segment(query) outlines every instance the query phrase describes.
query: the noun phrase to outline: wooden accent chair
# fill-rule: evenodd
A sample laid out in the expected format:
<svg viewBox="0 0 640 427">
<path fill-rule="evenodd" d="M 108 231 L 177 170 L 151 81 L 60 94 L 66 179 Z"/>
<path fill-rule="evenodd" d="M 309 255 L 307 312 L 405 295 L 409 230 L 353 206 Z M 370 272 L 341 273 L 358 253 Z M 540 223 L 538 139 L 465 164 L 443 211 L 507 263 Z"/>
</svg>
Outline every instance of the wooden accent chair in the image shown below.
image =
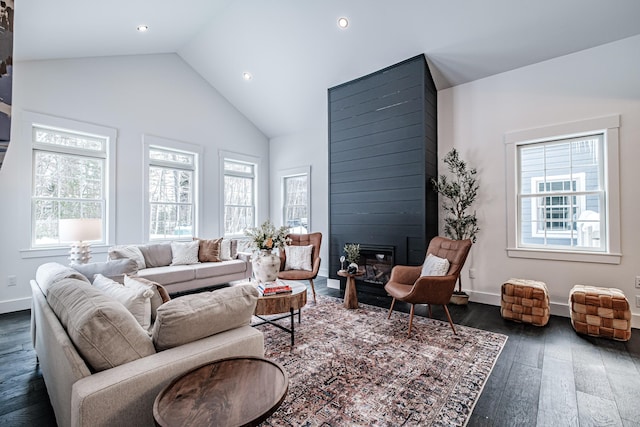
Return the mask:
<svg viewBox="0 0 640 427">
<path fill-rule="evenodd" d="M 414 314 L 415 304 L 428 304 L 429 316 L 431 318 L 431 304 L 442 305 L 453 331 L 457 335 L 455 328 L 448 310 L 447 305 L 452 295 L 461 270 L 466 259 L 472 243 L 469 239 L 465 240 L 452 240 L 442 237 L 433 237 L 426 252 L 441 258 L 446 258 L 450 264 L 449 270 L 445 276 L 421 276 L 422 266 L 404 266 L 398 265 L 393 267 L 389 282 L 385 285 L 385 289 L 389 295 L 393 297 L 388 316 L 390 319 L 396 299 L 412 304 L 410 314 L 408 337 L 411 333 L 412 323 Z"/>
<path fill-rule="evenodd" d="M 312 271 L 302 270 L 285 270 L 286 260 L 286 253 L 284 249 L 280 250 L 280 260 L 281 258 L 280 270 L 278 277 L 284 280 L 309 280 L 312 290 L 314 302 L 316 302 L 316 294 L 313 281 L 317 276 L 321 262 L 320 251 L 322 235 L 319 231 L 314 233 L 306 234 L 290 234 L 287 236 L 290 240 L 290 246 L 304 246 L 313 245 L 312 254 L 312 259 L 311 263 L 312 267 Z"/>
</svg>

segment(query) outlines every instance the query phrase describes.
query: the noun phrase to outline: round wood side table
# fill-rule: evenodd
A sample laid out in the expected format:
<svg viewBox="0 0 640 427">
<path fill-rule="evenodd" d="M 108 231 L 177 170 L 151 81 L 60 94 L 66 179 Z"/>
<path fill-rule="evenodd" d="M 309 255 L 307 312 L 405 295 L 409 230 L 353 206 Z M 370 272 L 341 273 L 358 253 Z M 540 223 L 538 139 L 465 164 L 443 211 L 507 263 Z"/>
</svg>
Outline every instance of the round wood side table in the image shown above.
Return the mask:
<svg viewBox="0 0 640 427">
<path fill-rule="evenodd" d="M 354 274 L 350 274 L 345 270 L 340 270 L 337 272 L 338 276 L 347 278 L 345 290 L 344 303 L 344 307 L 350 309 L 358 309 L 358 304 L 357 293 L 355 283 L 355 277 L 363 276 L 365 274 L 362 272 L 358 272 Z"/>
</svg>

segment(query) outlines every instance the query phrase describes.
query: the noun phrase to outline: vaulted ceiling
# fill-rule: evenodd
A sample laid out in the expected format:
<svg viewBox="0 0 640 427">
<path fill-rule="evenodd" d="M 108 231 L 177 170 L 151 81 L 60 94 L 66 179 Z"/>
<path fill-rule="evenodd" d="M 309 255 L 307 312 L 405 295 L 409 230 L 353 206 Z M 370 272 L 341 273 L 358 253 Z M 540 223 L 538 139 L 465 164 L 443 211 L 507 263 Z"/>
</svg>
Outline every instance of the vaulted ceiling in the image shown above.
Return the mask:
<svg viewBox="0 0 640 427">
<path fill-rule="evenodd" d="M 422 53 L 428 58 L 438 90 L 639 34 L 640 1 L 636 0 L 321 0 L 130 0 L 123 3 L 87 0 L 18 0 L 16 6 L 14 56 L 16 61 L 175 52 L 269 137 L 291 134 L 318 126 L 318 117 L 326 117 L 326 89 Z M 344 30 L 337 26 L 338 17 L 348 17 L 350 25 Z M 148 25 L 148 31 L 141 33 L 135 29 L 140 24 Z M 254 78 L 247 81 L 241 75 L 249 71 Z"/>
</svg>

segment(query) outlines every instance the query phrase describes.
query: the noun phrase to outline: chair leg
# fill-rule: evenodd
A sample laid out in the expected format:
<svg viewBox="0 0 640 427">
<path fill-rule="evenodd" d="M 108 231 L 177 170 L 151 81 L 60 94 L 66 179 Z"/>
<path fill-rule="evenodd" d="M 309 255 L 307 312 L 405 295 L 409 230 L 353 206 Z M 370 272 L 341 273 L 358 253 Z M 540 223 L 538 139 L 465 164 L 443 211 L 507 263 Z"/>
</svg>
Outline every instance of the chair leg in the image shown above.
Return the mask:
<svg viewBox="0 0 640 427">
<path fill-rule="evenodd" d="M 443 305 L 446 315 L 451 327 L 452 327 L 454 334 L 457 335 L 454 325 L 451 318 L 450 314 L 446 305 Z"/>
<path fill-rule="evenodd" d="M 389 320 L 392 313 L 395 301 L 395 298 L 393 298 L 392 301 L 389 311 L 388 316 L 388 318 Z"/>
<path fill-rule="evenodd" d="M 311 285 L 313 296 L 314 303 L 316 303 L 316 294 L 313 279 L 309 279 L 309 281 Z"/>
<path fill-rule="evenodd" d="M 408 337 L 410 337 L 412 327 L 412 323 L 414 314 L 415 304 L 412 304 L 410 312 L 409 327 L 408 333 Z"/>
<path fill-rule="evenodd" d="M 427 304 L 428 308 L 429 319 L 430 318 L 432 318 L 432 313 L 431 304 Z"/>
</svg>

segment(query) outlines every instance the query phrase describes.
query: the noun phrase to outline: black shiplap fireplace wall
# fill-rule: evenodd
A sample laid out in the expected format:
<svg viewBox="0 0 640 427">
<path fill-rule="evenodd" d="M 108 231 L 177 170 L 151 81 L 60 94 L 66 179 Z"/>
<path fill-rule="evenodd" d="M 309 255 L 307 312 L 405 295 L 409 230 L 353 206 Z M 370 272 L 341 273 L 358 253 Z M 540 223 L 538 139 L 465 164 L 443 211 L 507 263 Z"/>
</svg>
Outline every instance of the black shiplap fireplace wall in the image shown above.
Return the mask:
<svg viewBox="0 0 640 427">
<path fill-rule="evenodd" d="M 394 246 L 396 264 L 418 265 L 423 261 L 427 243 L 437 233 L 438 221 L 437 195 L 433 190 L 429 180 L 437 175 L 437 93 L 424 55 L 420 55 L 359 79 L 328 89 L 329 124 L 329 277 L 338 279 L 339 259 L 346 243 Z"/>
</svg>

